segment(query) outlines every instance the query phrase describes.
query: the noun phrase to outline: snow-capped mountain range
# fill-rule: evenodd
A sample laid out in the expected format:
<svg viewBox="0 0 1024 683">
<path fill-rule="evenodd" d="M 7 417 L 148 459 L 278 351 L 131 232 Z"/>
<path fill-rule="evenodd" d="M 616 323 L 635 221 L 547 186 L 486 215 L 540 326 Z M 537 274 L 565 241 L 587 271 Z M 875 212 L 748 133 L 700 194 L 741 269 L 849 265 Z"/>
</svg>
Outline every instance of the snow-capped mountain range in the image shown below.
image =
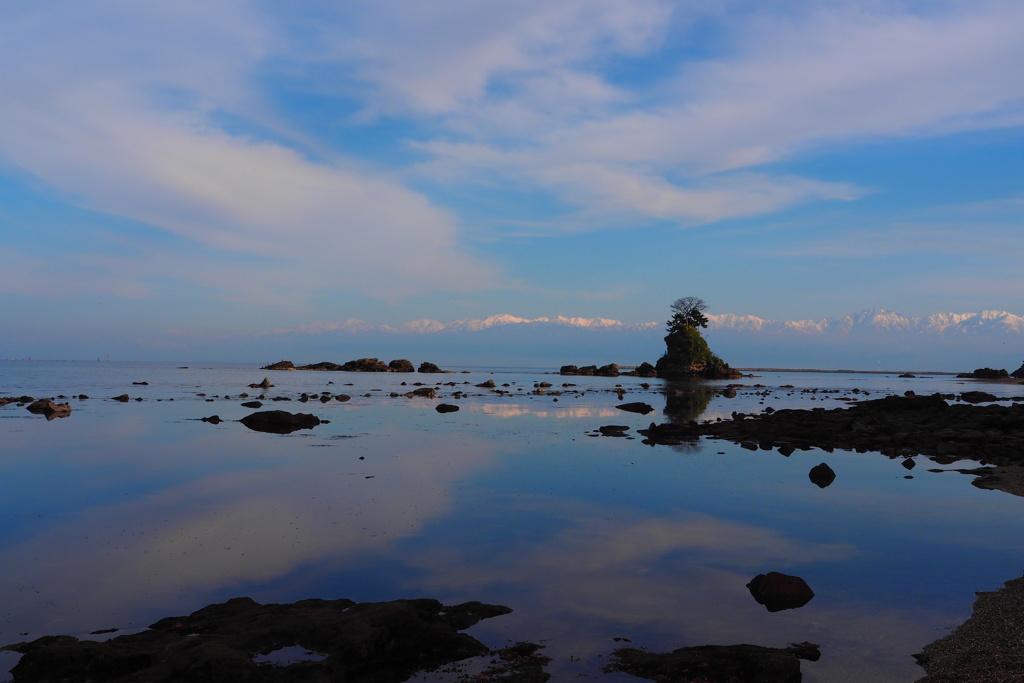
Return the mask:
<svg viewBox="0 0 1024 683">
<path fill-rule="evenodd" d="M 1024 317 L 1004 311 L 985 310 L 979 313 L 937 313 L 923 317 L 909 317 L 882 309 L 871 309 L 842 317 L 830 317 L 819 320 L 776 321 L 749 315 L 720 314 L 708 316 L 710 332 L 793 333 L 804 335 L 846 336 L 866 333 L 875 335 L 901 333 L 950 336 L 965 335 L 1024 334 Z M 445 332 L 476 332 L 499 327 L 528 325 L 533 326 L 550 325 L 591 330 L 620 331 L 641 331 L 664 330 L 664 321 L 627 323 L 611 319 L 557 316 L 553 317 L 523 318 L 507 314 L 500 314 L 478 319 L 463 319 L 445 323 L 431 319 L 420 319 L 395 326 L 370 324 L 358 319 L 350 319 L 343 322 L 317 323 L 302 326 L 296 330 L 276 330 L 280 334 L 298 332 L 313 334 L 330 332 L 357 333 L 379 332 L 398 334 L 429 334 Z"/>
</svg>

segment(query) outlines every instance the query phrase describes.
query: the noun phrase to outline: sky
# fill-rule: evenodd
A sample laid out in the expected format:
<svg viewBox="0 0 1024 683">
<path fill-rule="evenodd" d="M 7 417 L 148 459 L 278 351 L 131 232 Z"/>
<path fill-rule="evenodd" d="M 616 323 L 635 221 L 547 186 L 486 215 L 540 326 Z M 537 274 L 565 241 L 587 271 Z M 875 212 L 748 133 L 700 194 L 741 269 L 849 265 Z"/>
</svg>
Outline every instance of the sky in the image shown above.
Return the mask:
<svg viewBox="0 0 1024 683">
<path fill-rule="evenodd" d="M 1024 5 L 1017 0 L 844 1 L 494 0 L 305 2 L 156 0 L 5 1 L 0 27 L 0 358 L 29 356 L 36 347 L 78 358 L 127 341 L 143 350 L 215 337 L 242 341 L 276 329 L 305 329 L 355 318 L 389 326 L 425 317 L 445 321 L 494 315 L 603 317 L 632 322 L 665 320 L 676 297 L 702 296 L 712 313 L 808 320 L 882 307 L 910 316 L 988 310 L 1024 311 Z"/>
</svg>

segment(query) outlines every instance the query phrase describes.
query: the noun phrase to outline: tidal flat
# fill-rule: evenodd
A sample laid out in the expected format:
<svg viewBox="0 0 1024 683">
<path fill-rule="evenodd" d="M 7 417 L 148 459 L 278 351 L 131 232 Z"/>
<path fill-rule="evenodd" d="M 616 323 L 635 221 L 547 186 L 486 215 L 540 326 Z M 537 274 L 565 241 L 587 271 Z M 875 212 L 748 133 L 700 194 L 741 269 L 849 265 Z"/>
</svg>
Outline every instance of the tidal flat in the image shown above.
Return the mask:
<svg viewBox="0 0 1024 683">
<path fill-rule="evenodd" d="M 48 420 L 13 402 L 1 408 L 0 560 L 5 568 L 0 623 L 0 645 L 60 634 L 95 640 L 139 632 L 156 621 L 244 595 L 263 605 L 316 599 L 377 602 L 426 597 L 451 605 L 474 601 L 510 607 L 511 613 L 481 621 L 465 631 L 494 650 L 521 641 L 542 644 L 551 680 L 638 681 L 624 672 L 604 673 L 613 651 L 625 646 L 663 652 L 686 646 L 754 644 L 778 649 L 809 641 L 820 646 L 821 659 L 800 663 L 804 681 L 915 681 L 926 675 L 913 656 L 967 620 L 978 592 L 993 592 L 1024 571 L 1024 499 L 1004 491 L 979 489 L 963 471 L 982 462 L 832 447 L 762 448 L 707 434 L 668 443 L 643 443 L 650 423 L 683 425 L 795 409 L 838 409 L 889 396 L 945 394 L 953 405 L 964 392 L 982 389 L 1009 407 L 1024 391 L 1018 383 L 986 384 L 939 375 L 758 372 L 738 380 L 677 382 L 631 377 L 561 377 L 549 368 L 470 368 L 447 374 L 264 371 L 256 364 L 0 361 L 0 397 L 50 398 L 70 404 L 69 416 Z M 800 576 L 815 594 L 803 607 L 771 612 L 753 598 L 746 584 L 769 571 Z M 258 410 L 240 405 L 263 394 L 262 409 L 314 414 L 321 423 L 286 435 L 252 431 L 238 421 Z M 412 680 L 453 681 L 487 667 L 483 660 L 418 675 Z M 824 488 L 807 475 L 823 462 L 836 474 Z M 650 404 L 647 415 L 615 407 L 629 402 Z M 3 654 L 4 671 L 17 661 L 16 653 Z M 428 386 L 436 396 L 405 395 Z M 438 412 L 438 404 L 458 406 L 458 411 Z M 274 387 L 253 389 L 266 376 Z"/>
</svg>

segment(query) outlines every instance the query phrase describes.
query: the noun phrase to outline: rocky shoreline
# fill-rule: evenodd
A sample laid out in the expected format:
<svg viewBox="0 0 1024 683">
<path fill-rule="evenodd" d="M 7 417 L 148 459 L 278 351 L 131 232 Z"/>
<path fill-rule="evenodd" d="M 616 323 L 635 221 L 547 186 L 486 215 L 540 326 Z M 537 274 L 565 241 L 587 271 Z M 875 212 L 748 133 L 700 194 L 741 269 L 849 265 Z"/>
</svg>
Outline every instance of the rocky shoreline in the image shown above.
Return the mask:
<svg viewBox="0 0 1024 683">
<path fill-rule="evenodd" d="M 654 424 L 640 431 L 648 445 L 675 445 L 707 437 L 726 439 L 752 450 L 777 450 L 783 455 L 810 448 L 851 450 L 860 452 L 877 451 L 892 458 L 910 458 L 921 455 L 946 465 L 962 460 L 978 461 L 986 467 L 963 470 L 980 477 L 974 484 L 1021 495 L 1024 487 L 1024 403 L 976 405 L 970 401 L 992 401 L 996 397 L 979 392 L 917 396 L 905 394 L 856 403 L 847 408 L 802 410 L 788 409 L 774 411 L 770 408 L 760 415 L 733 414 L 733 419 L 699 424 L 695 421 Z M 968 403 L 947 403 L 956 397 Z"/>
</svg>

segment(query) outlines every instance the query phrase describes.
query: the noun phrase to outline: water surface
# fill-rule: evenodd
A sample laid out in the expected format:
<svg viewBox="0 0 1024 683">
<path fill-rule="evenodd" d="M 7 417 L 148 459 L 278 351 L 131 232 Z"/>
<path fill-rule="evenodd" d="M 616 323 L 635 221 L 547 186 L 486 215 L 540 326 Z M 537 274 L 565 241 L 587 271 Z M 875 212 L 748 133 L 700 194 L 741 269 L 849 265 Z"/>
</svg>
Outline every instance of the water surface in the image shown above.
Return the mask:
<svg viewBox="0 0 1024 683">
<path fill-rule="evenodd" d="M 992 590 L 1024 569 L 1024 501 L 1004 493 L 975 489 L 961 473 L 925 471 L 938 466 L 919 456 L 913 469 L 877 453 L 752 451 L 715 439 L 677 447 L 644 445 L 639 438 L 594 437 L 599 425 L 629 425 L 631 434 L 653 421 L 717 418 L 774 407 L 840 407 L 850 398 L 982 388 L 1008 399 L 1024 389 L 1015 385 L 979 385 L 945 376 L 902 379 L 892 375 L 771 373 L 741 380 L 735 397 L 720 394 L 727 382 L 673 384 L 637 378 L 562 378 L 546 369 L 499 368 L 444 375 L 270 372 L 253 365 L 48 362 L 0 362 L 0 395 L 71 396 L 72 415 L 50 422 L 13 404 L 0 409 L 0 561 L 6 569 L 0 615 L 0 643 L 59 633 L 83 636 L 97 629 L 139 630 L 157 619 L 244 594 L 262 603 L 345 597 L 361 601 L 430 596 L 447 603 L 473 600 L 510 605 L 513 614 L 483 622 L 470 631 L 493 648 L 518 639 L 545 643 L 555 681 L 583 676 L 608 681 L 637 679 L 599 673 L 606 656 L 626 638 L 653 651 L 705 644 L 816 642 L 821 645 L 822 660 L 802 663 L 806 681 L 912 681 L 924 674 L 910 656 L 966 619 L 977 591 Z M 239 396 L 267 376 L 274 384 L 267 397 L 327 391 L 352 395 L 350 402 L 266 402 L 270 408 L 315 414 L 329 423 L 285 436 L 253 432 L 234 421 L 252 412 Z M 771 571 L 800 575 L 817 595 L 802 609 L 769 614 L 744 588 L 754 575 Z M 822 461 L 837 471 L 836 482 L 822 490 L 806 474 Z M 394 397 L 416 382 L 439 386 L 439 399 Z M 647 417 L 615 409 L 626 401 L 646 401 L 657 409 Z M 440 414 L 433 409 L 439 401 L 460 405 L 460 412 Z M 493 378 L 502 394 L 473 386 Z M 215 413 L 225 421 L 215 426 L 198 419 Z M 125 392 L 134 399 L 125 404 L 109 399 Z M 555 385 L 538 393 L 538 381 Z"/>
</svg>

